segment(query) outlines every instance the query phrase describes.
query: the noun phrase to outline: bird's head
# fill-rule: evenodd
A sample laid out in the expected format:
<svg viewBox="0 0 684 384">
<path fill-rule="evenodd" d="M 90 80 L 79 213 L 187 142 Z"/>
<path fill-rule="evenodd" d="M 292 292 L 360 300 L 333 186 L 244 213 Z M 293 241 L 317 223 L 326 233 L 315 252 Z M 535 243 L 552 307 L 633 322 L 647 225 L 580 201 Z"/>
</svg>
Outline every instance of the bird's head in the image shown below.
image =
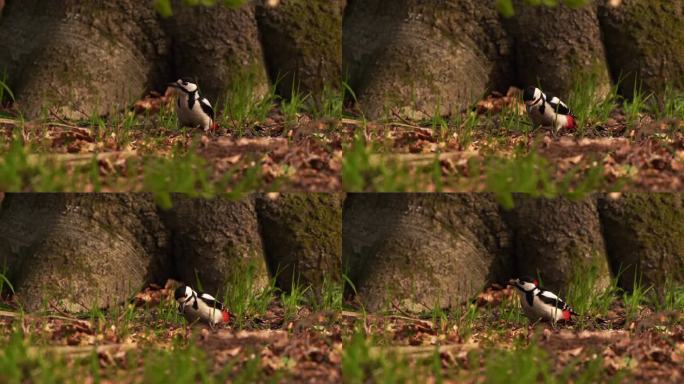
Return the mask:
<svg viewBox="0 0 684 384">
<path fill-rule="evenodd" d="M 189 286 L 183 285 L 182 285 L 175 290 L 174 294 L 175 300 L 179 302 L 179 303 L 183 303 L 189 299 L 193 294 L 193 290 Z"/>
<path fill-rule="evenodd" d="M 542 95 L 542 91 L 540 89 L 533 86 L 528 86 L 523 92 L 523 100 L 525 104 L 530 105 L 534 104 L 540 99 Z"/>
<path fill-rule="evenodd" d="M 173 88 L 181 92 L 188 93 L 192 93 L 198 91 L 198 86 L 196 80 L 189 78 L 182 78 L 174 82 L 168 84 L 168 86 Z"/>
<path fill-rule="evenodd" d="M 531 291 L 538 287 L 539 283 L 537 279 L 528 276 L 524 276 L 519 278 L 509 280 L 509 284 L 522 291 Z"/>
</svg>

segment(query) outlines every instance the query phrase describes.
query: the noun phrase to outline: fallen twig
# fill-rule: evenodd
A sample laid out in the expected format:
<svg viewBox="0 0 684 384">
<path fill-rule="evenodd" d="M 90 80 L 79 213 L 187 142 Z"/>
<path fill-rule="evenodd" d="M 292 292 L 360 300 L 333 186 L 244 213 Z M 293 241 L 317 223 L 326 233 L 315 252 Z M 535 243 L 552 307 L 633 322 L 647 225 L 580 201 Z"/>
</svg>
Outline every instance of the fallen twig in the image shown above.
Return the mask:
<svg viewBox="0 0 684 384">
<path fill-rule="evenodd" d="M 45 347 L 31 347 L 27 348 L 27 355 L 31 358 L 36 358 L 42 353 L 51 353 L 63 355 L 67 355 L 71 358 L 88 356 L 92 353 L 99 354 L 115 350 L 122 351 L 127 351 L 135 349 L 139 346 L 135 343 L 129 343 L 125 344 L 113 344 L 94 346 L 67 346 Z"/>
</svg>

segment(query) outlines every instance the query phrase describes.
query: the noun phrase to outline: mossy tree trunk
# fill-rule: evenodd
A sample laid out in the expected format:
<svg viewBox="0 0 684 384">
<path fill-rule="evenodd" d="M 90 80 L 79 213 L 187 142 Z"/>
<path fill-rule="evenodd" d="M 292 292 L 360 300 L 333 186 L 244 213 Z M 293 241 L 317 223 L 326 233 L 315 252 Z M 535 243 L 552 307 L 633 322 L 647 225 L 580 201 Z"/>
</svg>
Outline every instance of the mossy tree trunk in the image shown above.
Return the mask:
<svg viewBox="0 0 684 384">
<path fill-rule="evenodd" d="M 599 96 L 608 94 L 611 85 L 597 13 L 596 3 L 592 2 L 579 9 L 571 8 L 563 4 L 553 7 L 524 5 L 522 1 L 516 1 L 516 15 L 508 20 L 504 24 L 515 41 L 515 59 L 518 84 L 523 86 L 530 85 L 540 86 L 543 90 L 566 100 L 578 81 L 593 78 L 596 83 Z"/>
<path fill-rule="evenodd" d="M 262 241 L 259 232 L 254 197 L 248 197 L 235 201 L 221 198 L 209 199 L 192 198 L 178 194 L 173 196 L 173 208 L 161 214 L 173 234 L 173 260 L 178 277 L 185 283 L 202 289 L 207 292 L 221 296 L 232 283 L 244 277 L 246 271 L 252 272 L 253 289 L 258 291 L 267 285 L 269 276 L 265 261 Z"/>
<path fill-rule="evenodd" d="M 599 7 L 599 14 L 608 60 L 613 78 L 616 81 L 622 77 L 620 84 L 620 92 L 627 97 L 632 97 L 635 87 L 642 87 L 644 92 L 654 92 L 661 97 L 667 85 L 681 91 L 684 90 L 684 12 L 684 4 L 681 0 L 669 1 L 653 1 L 623 0 L 618 7 L 611 6 L 609 1 L 603 1 Z"/>
<path fill-rule="evenodd" d="M 266 255 L 272 274 L 277 275 L 277 283 L 283 290 L 290 290 L 294 281 L 303 286 L 311 286 L 315 293 L 320 292 L 324 282 L 339 282 L 341 277 L 342 219 L 342 196 L 335 194 L 310 194 L 288 193 L 275 195 L 259 195 L 256 206 Z"/>
<path fill-rule="evenodd" d="M 634 282 L 640 282 L 645 287 L 653 285 L 658 293 L 662 295 L 666 280 L 670 277 L 675 282 L 684 283 L 684 219 L 684 200 L 681 194 L 629 193 L 615 200 L 605 195 L 599 199 L 599 210 L 609 258 L 614 274 L 619 275 L 618 283 L 623 289 L 632 290 Z"/>
<path fill-rule="evenodd" d="M 243 92 L 248 88 L 252 89 L 254 97 L 262 97 L 268 89 L 269 83 L 255 13 L 255 1 L 251 1 L 238 8 L 233 9 L 220 5 L 212 7 L 197 6 L 191 7 L 183 5 L 181 1 L 175 0 L 174 5 L 174 15 L 163 22 L 165 29 L 172 40 L 174 77 L 195 77 L 199 82 L 202 91 L 214 104 L 220 98 L 231 97 L 226 92 L 240 87 Z"/>
<path fill-rule="evenodd" d="M 288 98 L 293 88 L 303 94 L 312 93 L 317 99 L 326 86 L 338 87 L 340 82 L 342 39 L 342 11 L 344 4 L 339 0 L 282 0 L 275 6 L 269 6 L 270 1 L 262 0 L 257 8 L 257 17 L 265 56 L 272 82 L 278 81 L 278 94 Z"/>
<path fill-rule="evenodd" d="M 0 25 L 0 71 L 7 70 L 9 85 L 15 94 L 19 108 L 28 117 L 37 117 L 47 108 L 53 108 L 55 113 L 71 118 L 86 118 L 119 110 L 151 88 L 168 78 L 169 43 L 159 24 L 157 15 L 149 2 L 126 0 L 112 2 L 65 0 L 48 1 L 28 0 L 9 0 L 4 10 Z"/>
<path fill-rule="evenodd" d="M 575 202 L 565 198 L 546 199 L 520 195 L 515 195 L 515 208 L 504 215 L 514 234 L 514 247 L 515 270 L 517 275 L 541 276 L 544 286 L 554 291 L 565 293 L 571 282 L 580 275 L 587 274 L 590 268 L 595 268 L 598 277 L 597 289 L 605 289 L 610 283 L 610 273 L 595 198 L 591 196 Z"/>
<path fill-rule="evenodd" d="M 146 284 L 152 282 L 159 282 L 172 271 L 166 258 L 169 242 L 169 234 L 157 216 L 157 208 L 151 196 L 140 194 L 131 195 L 115 194 L 11 194 L 5 197 L 0 215 L 0 261 L 8 266 L 9 278 L 24 309 L 31 311 L 41 309 L 46 304 L 51 303 L 68 311 L 80 311 L 122 303 Z"/>
<path fill-rule="evenodd" d="M 419 311 L 459 304 L 481 290 L 490 282 L 504 280 L 510 267 L 508 230 L 500 216 L 498 205 L 490 195 L 484 194 L 349 194 L 345 203 L 343 222 L 343 265 L 358 294 L 358 298 L 369 311 L 387 310 L 392 302 L 408 311 Z"/>
<path fill-rule="evenodd" d="M 395 1 L 365 0 L 350 2 L 346 8 L 343 26 L 343 74 L 357 95 L 361 109 L 370 118 L 382 117 L 392 109 L 399 114 L 415 118 L 429 117 L 436 113 L 446 114 L 458 111 L 486 94 L 489 90 L 500 88 L 511 76 L 510 54 L 511 46 L 492 3 L 472 0 L 452 1 L 401 0 Z"/>
</svg>

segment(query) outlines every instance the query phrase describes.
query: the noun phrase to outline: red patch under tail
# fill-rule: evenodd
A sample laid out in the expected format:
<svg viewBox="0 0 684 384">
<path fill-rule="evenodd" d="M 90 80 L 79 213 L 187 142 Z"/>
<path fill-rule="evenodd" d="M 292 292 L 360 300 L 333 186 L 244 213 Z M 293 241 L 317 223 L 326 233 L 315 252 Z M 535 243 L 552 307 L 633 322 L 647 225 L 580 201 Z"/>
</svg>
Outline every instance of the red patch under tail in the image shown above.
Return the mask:
<svg viewBox="0 0 684 384">
<path fill-rule="evenodd" d="M 567 115 L 567 122 L 566 129 L 571 130 L 573 130 L 577 128 L 576 124 L 575 119 L 572 115 Z"/>
<path fill-rule="evenodd" d="M 224 323 L 228 323 L 230 319 L 230 315 L 228 311 L 227 310 L 223 310 L 222 312 L 223 320 Z"/>
<path fill-rule="evenodd" d="M 563 310 L 563 319 L 567 321 L 569 321 L 571 317 L 571 311 L 566 309 L 567 310 Z"/>
</svg>

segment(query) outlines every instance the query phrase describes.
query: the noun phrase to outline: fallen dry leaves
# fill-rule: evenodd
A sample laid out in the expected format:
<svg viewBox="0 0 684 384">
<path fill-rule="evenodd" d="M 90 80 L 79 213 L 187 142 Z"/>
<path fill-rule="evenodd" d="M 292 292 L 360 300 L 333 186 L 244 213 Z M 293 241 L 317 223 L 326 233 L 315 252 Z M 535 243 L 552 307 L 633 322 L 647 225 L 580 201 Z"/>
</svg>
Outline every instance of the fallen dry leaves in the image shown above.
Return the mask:
<svg viewBox="0 0 684 384">
<path fill-rule="evenodd" d="M 670 119 L 656 120 L 646 115 L 642 116 L 638 125 L 630 128 L 622 111 L 618 108 L 613 111 L 607 122 L 593 128 L 583 136 L 568 134 L 556 137 L 541 129 L 527 135 L 521 130 L 504 128 L 500 114 L 505 110 L 508 116 L 517 115 L 522 117 L 522 124 L 528 124 L 523 105 L 519 100 L 519 89 L 511 88 L 505 95 L 494 93 L 477 103 L 473 111 L 466 111 L 460 120 L 453 117 L 448 128 L 421 125 L 407 121 L 371 122 L 364 126 L 363 135 L 367 143 L 381 144 L 382 152 L 371 156 L 371 164 L 403 165 L 409 174 L 414 175 L 432 171 L 431 167 L 424 169 L 438 159 L 445 191 L 486 191 L 484 180 L 487 170 L 487 160 L 493 158 L 511 158 L 516 154 L 535 152 L 549 163 L 551 176 L 558 181 L 571 174 L 574 180 L 580 180 L 592 170 L 601 167 L 603 171 L 603 185 L 642 191 L 680 191 L 684 189 L 684 122 Z M 349 134 L 359 130 L 359 123 L 348 119 L 341 122 Z M 487 114 L 477 125 L 466 127 L 468 118 Z M 432 186 L 428 183 L 416 189 L 430 191 Z M 453 127 L 454 121 L 463 121 L 460 127 Z M 455 184 L 449 180 L 462 180 Z M 473 178 L 464 184 L 463 179 Z"/>
</svg>

